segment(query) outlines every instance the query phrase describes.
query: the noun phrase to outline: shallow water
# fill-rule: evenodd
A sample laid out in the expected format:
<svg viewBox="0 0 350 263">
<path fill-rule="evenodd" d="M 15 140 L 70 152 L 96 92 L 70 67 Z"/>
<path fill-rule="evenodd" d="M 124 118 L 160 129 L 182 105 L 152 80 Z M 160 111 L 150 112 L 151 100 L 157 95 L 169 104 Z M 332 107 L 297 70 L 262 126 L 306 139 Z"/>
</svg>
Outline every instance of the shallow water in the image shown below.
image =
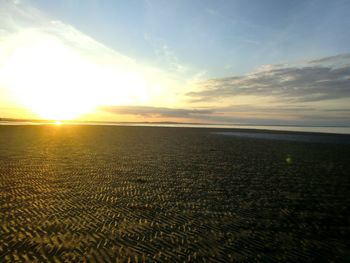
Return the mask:
<svg viewBox="0 0 350 263">
<path fill-rule="evenodd" d="M 282 133 L 274 133 L 268 132 L 264 133 L 260 132 L 239 132 L 231 131 L 229 132 L 214 132 L 214 134 L 220 135 L 237 137 L 244 138 L 261 139 L 270 140 L 293 141 L 305 142 L 314 143 L 320 143 L 343 144 L 350 144 L 350 138 L 348 137 L 334 135 L 316 134 L 300 134 L 292 133 L 288 134 Z"/>
</svg>

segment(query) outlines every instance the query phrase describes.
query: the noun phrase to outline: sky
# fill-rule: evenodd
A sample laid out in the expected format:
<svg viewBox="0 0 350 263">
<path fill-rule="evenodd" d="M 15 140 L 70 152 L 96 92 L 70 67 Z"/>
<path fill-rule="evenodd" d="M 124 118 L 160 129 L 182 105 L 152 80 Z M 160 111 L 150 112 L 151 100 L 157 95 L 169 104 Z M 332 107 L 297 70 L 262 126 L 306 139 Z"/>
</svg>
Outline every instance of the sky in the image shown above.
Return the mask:
<svg viewBox="0 0 350 263">
<path fill-rule="evenodd" d="M 215 1 L 197 0 L 178 0 L 174 1 L 146 0 L 115 1 L 79 0 L 45 1 L 41 0 L 0 0 L 0 118 L 28 118 L 62 120 L 69 119 L 103 121 L 169 121 L 238 124 L 304 125 L 350 126 L 350 15 L 350 1 L 344 0 L 325 1 L 321 0 L 250 0 Z"/>
</svg>

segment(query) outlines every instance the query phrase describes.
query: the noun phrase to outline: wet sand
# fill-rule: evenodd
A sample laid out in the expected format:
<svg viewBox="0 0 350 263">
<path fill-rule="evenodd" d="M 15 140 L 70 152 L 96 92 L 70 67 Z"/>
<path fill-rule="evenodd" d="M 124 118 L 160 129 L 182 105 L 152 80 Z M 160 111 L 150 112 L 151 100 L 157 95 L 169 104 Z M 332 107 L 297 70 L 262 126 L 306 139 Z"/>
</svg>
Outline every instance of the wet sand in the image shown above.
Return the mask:
<svg viewBox="0 0 350 263">
<path fill-rule="evenodd" d="M 280 135 L 275 139 L 223 135 L 219 132 L 238 132 L 232 129 L 99 126 L 25 126 L 0 126 L 0 262 L 26 261 L 31 262 L 63 261 L 115 262 L 201 262 L 205 259 L 210 262 L 322 262 L 326 261 L 345 262 L 350 260 L 349 226 L 350 213 L 350 158 L 349 135 L 325 135 L 325 142 L 317 140 L 283 140 Z M 251 131 L 237 130 L 242 133 Z"/>
</svg>

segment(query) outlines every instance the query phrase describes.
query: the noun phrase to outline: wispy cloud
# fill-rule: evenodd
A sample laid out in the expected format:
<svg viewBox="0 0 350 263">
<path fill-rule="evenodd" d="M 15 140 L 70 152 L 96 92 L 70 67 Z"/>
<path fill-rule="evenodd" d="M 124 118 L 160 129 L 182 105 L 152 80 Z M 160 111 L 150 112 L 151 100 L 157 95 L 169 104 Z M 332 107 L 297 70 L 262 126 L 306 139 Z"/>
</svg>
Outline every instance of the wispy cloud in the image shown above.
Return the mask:
<svg viewBox="0 0 350 263">
<path fill-rule="evenodd" d="M 189 69 L 189 67 L 180 61 L 180 60 L 172 49 L 166 42 L 165 40 L 158 37 L 151 36 L 150 34 L 144 34 L 145 39 L 152 47 L 156 57 L 159 63 L 166 67 L 170 70 L 174 71 L 178 73 L 186 73 Z"/>
<path fill-rule="evenodd" d="M 95 39 L 81 32 L 73 26 L 50 16 L 32 7 L 26 2 L 15 4 L 11 1 L 0 0 L 0 97 L 4 97 L 4 94 L 12 94 L 15 99 L 14 104 L 25 105 L 31 110 L 36 109 L 39 101 L 48 108 L 52 106 L 59 108 L 60 100 L 64 100 L 67 106 L 91 110 L 95 106 L 102 105 L 135 103 L 154 104 L 161 103 L 168 104 L 176 100 L 178 92 L 178 80 L 165 70 L 141 62 L 107 46 Z"/>
</svg>

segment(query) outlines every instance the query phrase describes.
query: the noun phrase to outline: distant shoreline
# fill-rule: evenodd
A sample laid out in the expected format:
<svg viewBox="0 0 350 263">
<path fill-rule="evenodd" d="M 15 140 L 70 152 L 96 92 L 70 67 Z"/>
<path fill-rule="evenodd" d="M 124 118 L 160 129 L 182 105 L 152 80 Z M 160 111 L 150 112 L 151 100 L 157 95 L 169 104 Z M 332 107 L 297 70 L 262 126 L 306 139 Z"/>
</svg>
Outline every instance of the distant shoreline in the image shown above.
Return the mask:
<svg viewBox="0 0 350 263">
<path fill-rule="evenodd" d="M 131 122 L 97 121 L 89 121 L 67 120 L 63 120 L 60 122 L 67 124 L 81 124 L 85 125 L 89 124 L 94 125 L 152 125 L 150 126 L 159 125 L 197 125 L 209 127 L 214 126 L 222 127 L 223 126 L 249 126 L 280 127 L 297 127 L 330 128 L 350 128 L 350 126 L 343 125 L 337 126 L 339 125 L 323 125 L 325 126 L 317 125 L 300 125 L 294 124 L 296 125 L 290 124 L 260 124 L 238 123 L 233 123 L 229 124 L 225 123 L 212 123 L 190 122 L 173 122 L 169 121 L 159 122 Z M 56 120 L 25 119 L 4 118 L 0 118 L 0 124 L 13 123 L 43 124 L 52 124 L 56 122 Z"/>
<path fill-rule="evenodd" d="M 131 126 L 154 127 L 172 127 L 195 128 L 235 129 L 243 129 L 264 131 L 287 132 L 299 132 L 314 133 L 337 134 L 341 134 L 345 135 L 350 134 L 350 127 L 346 126 L 312 126 L 290 125 L 265 125 L 243 124 L 217 124 L 195 123 L 167 122 L 116 122 L 82 121 L 62 121 L 63 125 L 92 125 L 101 126 Z M 54 125 L 56 121 L 42 120 L 32 120 L 10 119 L 0 118 L 0 125 Z"/>
</svg>

